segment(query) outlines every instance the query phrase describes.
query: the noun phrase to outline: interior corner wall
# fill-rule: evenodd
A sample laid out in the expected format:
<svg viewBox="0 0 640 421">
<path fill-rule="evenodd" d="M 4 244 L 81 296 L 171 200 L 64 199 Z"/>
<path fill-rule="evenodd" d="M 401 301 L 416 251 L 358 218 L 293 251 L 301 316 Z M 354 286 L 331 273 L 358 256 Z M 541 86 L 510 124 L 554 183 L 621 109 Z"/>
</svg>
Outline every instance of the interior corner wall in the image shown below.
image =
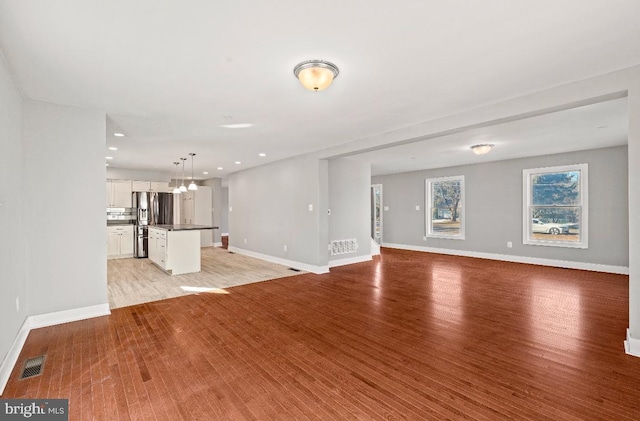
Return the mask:
<svg viewBox="0 0 640 421">
<path fill-rule="evenodd" d="M 371 164 L 342 158 L 329 160 L 328 164 L 329 176 L 329 208 L 332 212 L 329 216 L 329 242 L 337 240 L 356 239 L 358 243 L 358 252 L 331 256 L 329 261 L 371 255 L 371 208 L 370 204 L 371 198 Z"/>
<path fill-rule="evenodd" d="M 219 215 L 220 217 L 220 234 L 229 234 L 229 226 L 228 222 L 229 218 L 229 191 L 228 187 L 223 187 L 221 195 L 221 211 Z"/>
<path fill-rule="evenodd" d="M 23 214 L 23 231 L 27 244 L 28 284 L 30 296 L 30 316 L 108 303 L 106 273 L 106 227 L 104 214 L 106 206 L 104 187 L 106 168 L 104 163 L 106 127 L 105 113 L 29 100 L 25 100 L 23 133 L 24 175 L 21 188 L 24 193 Z"/>
<path fill-rule="evenodd" d="M 315 266 L 326 266 L 328 261 L 327 244 L 321 244 L 320 227 L 322 218 L 326 218 L 326 209 L 320 209 L 322 197 L 321 192 L 322 164 L 317 158 L 297 157 L 238 172 L 230 175 L 229 180 L 229 246 L 277 258 Z"/>
<path fill-rule="evenodd" d="M 540 259 L 546 259 L 615 266 L 625 268 L 629 266 L 628 196 L 627 167 L 627 146 L 614 147 L 485 163 L 373 177 L 373 184 L 383 184 L 383 232 L 384 244 L 394 244 L 469 252 L 488 253 Z M 589 217 L 589 249 L 582 249 L 528 245 L 522 244 L 523 204 L 523 169 L 575 164 L 588 163 Z M 459 175 L 465 176 L 465 240 L 430 238 L 423 240 L 425 233 L 425 179 Z M 513 244 L 513 248 L 506 248 L 509 241 Z M 415 210 L 416 205 L 420 205 L 420 211 Z"/>
<path fill-rule="evenodd" d="M 23 100 L 11 77 L 5 62 L 0 53 L 0 199 L 0 344 L 0 368 L 28 313 L 27 265 L 26 258 L 26 240 L 24 234 L 25 223 L 28 222 L 23 216 L 24 187 L 22 183 L 24 174 L 22 144 Z M 19 302 L 19 309 L 16 308 L 16 298 Z M 4 385 L 0 385 L 0 392 Z"/>
<path fill-rule="evenodd" d="M 224 212 L 223 205 L 223 198 L 222 179 L 218 178 L 206 179 L 203 184 L 212 188 L 212 225 L 220 228 L 218 229 L 213 229 L 213 244 L 221 244 L 221 233 L 227 231 L 222 231 L 221 221 L 222 219 L 222 213 Z"/>
</svg>

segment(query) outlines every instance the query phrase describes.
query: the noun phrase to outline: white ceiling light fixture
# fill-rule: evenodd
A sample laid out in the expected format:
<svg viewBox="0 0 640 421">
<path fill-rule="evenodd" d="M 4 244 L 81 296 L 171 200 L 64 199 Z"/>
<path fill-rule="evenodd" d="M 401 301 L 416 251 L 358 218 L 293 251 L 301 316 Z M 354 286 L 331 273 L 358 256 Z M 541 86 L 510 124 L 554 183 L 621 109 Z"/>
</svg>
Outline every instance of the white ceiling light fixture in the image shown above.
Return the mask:
<svg viewBox="0 0 640 421">
<path fill-rule="evenodd" d="M 266 157 L 266 153 L 259 153 L 258 155 L 261 157 Z"/>
<path fill-rule="evenodd" d="M 113 151 L 117 151 L 119 149 L 116 147 L 109 147 L 108 149 Z"/>
<path fill-rule="evenodd" d="M 114 136 L 119 137 L 123 137 L 126 136 L 122 133 L 113 133 Z"/>
<path fill-rule="evenodd" d="M 179 188 L 180 192 L 187 192 L 188 190 L 186 186 L 184 184 L 184 161 L 188 160 L 186 159 L 188 158 L 180 158 L 182 161 L 182 183 L 180 187 Z"/>
<path fill-rule="evenodd" d="M 192 180 L 189 186 L 188 185 L 188 190 L 195 191 L 199 189 L 193 180 L 193 164 L 195 153 L 189 153 L 190 157 L 191 155 L 192 165 L 191 180 Z"/>
<path fill-rule="evenodd" d="M 332 63 L 322 60 L 309 60 L 300 63 L 294 67 L 294 75 L 306 89 L 317 92 L 328 88 L 339 73 L 338 67 Z"/>
<path fill-rule="evenodd" d="M 176 167 L 175 187 L 172 192 L 174 194 L 180 194 L 181 192 L 179 188 L 178 187 L 178 175 L 179 177 L 178 170 L 178 165 L 180 165 L 180 162 L 173 162 L 173 163 Z"/>
<path fill-rule="evenodd" d="M 104 157 L 108 160 L 113 160 L 114 158 L 110 156 L 109 156 Z"/>
<path fill-rule="evenodd" d="M 249 123 L 237 123 L 235 124 L 226 124 L 220 125 L 220 127 L 232 129 L 239 129 L 252 127 L 255 124 Z"/>
<path fill-rule="evenodd" d="M 492 148 L 496 145 L 492 144 L 479 144 L 471 146 L 472 151 L 477 155 L 482 155 L 486 154 L 492 150 Z"/>
</svg>

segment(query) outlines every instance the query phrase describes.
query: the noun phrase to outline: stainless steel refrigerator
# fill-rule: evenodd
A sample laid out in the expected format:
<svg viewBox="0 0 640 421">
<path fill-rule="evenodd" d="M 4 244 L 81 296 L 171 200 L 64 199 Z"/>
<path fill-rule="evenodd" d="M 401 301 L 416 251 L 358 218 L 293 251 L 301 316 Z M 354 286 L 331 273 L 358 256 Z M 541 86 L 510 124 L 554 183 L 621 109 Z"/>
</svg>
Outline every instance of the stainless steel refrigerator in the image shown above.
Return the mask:
<svg viewBox="0 0 640 421">
<path fill-rule="evenodd" d="M 140 258 L 148 257 L 148 226 L 153 225 L 173 224 L 173 193 L 149 192 L 133 192 L 133 205 L 136 209 L 137 216 L 135 229 L 134 256 Z"/>
</svg>

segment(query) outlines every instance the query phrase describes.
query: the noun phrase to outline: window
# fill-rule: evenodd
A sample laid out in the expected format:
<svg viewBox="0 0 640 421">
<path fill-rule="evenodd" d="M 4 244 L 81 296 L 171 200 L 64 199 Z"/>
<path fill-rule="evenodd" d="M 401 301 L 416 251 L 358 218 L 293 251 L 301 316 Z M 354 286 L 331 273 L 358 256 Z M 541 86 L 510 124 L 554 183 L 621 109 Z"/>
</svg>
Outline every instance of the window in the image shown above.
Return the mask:
<svg viewBox="0 0 640 421">
<path fill-rule="evenodd" d="M 587 164 L 564 166 L 523 170 L 524 186 L 524 202 L 523 223 L 524 231 L 523 240 L 524 244 L 580 248 L 587 248 L 588 197 L 587 190 Z"/>
<path fill-rule="evenodd" d="M 455 239 L 464 239 L 464 176 L 454 176 L 452 177 L 446 177 L 430 179 L 426 179 L 426 236 L 433 237 Z"/>
</svg>

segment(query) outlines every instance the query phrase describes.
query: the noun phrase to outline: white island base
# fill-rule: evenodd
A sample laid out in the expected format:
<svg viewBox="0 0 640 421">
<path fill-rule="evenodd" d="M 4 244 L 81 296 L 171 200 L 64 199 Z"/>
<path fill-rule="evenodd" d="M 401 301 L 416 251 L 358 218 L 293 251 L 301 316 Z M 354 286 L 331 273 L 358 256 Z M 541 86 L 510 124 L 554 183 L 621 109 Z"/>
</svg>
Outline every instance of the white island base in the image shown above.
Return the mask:
<svg viewBox="0 0 640 421">
<path fill-rule="evenodd" d="M 158 266 L 172 275 L 177 275 L 198 272 L 201 270 L 201 253 L 200 244 L 201 238 L 199 230 L 171 230 L 149 227 L 148 247 L 149 253 L 149 259 Z"/>
</svg>

